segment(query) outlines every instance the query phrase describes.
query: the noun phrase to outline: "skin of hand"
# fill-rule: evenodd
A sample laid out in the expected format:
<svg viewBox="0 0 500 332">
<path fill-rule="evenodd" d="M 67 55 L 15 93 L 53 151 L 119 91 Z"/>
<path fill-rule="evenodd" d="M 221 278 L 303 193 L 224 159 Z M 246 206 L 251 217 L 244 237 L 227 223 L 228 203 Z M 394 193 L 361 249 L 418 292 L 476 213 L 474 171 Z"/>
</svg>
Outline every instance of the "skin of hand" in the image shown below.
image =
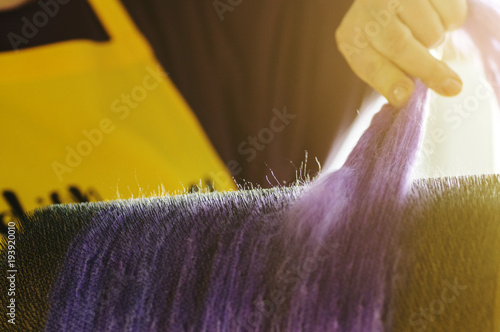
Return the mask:
<svg viewBox="0 0 500 332">
<path fill-rule="evenodd" d="M 356 75 L 384 96 L 393 106 L 400 107 L 405 105 L 414 90 L 414 78 L 418 78 L 431 89 L 444 96 L 455 96 L 462 90 L 462 82 L 459 76 L 443 62 L 433 57 L 428 51 L 444 41 L 447 32 L 458 28 L 465 22 L 467 15 L 467 0 L 355 0 L 343 19 L 336 33 L 336 41 L 339 49 Z"/>
</svg>

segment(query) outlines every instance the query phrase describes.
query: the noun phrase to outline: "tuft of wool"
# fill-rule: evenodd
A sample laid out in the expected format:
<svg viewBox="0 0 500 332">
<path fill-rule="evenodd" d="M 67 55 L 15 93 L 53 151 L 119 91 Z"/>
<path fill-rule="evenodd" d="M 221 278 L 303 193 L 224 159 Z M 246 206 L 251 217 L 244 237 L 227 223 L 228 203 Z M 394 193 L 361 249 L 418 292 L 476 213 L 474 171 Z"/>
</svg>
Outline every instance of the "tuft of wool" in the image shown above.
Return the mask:
<svg viewBox="0 0 500 332">
<path fill-rule="evenodd" d="M 311 245 L 294 241 L 285 234 L 291 230 L 286 212 L 304 192 L 304 188 L 294 187 L 224 193 L 196 194 L 135 200 L 53 206 L 31 213 L 22 223 L 22 231 L 16 234 L 16 253 L 18 269 L 16 288 L 16 309 L 18 314 L 15 327 L 0 319 L 0 330 L 11 331 L 100 331 L 327 331 L 344 330 L 346 319 L 341 317 L 343 302 L 334 302 L 343 287 L 345 294 L 356 294 L 358 285 L 367 285 L 376 272 L 350 278 L 349 271 L 339 280 L 339 271 L 332 268 L 347 249 L 328 241 Z M 413 183 L 401 221 L 386 218 L 385 224 L 400 226 L 397 250 L 400 254 L 395 271 L 386 279 L 393 281 L 393 291 L 386 294 L 383 322 L 387 331 L 496 331 L 494 314 L 500 269 L 500 176 L 482 176 L 476 177 L 420 180 Z M 6 266 L 8 257 L 5 247 L 0 252 L 0 263 Z M 0 292 L 0 303 L 7 305 L 9 299 L 6 292 Z M 342 243 L 352 248 L 361 243 L 353 236 L 352 243 Z M 0 281 L 1 288 L 9 289 L 8 279 L 4 278 Z"/>
<path fill-rule="evenodd" d="M 418 82 L 416 92 L 407 106 L 399 111 L 388 105 L 377 115 L 342 169 L 333 174 L 324 176 L 312 183 L 290 209 L 276 209 L 271 213 L 263 214 L 262 202 L 255 200 L 253 208 L 244 202 L 219 208 L 211 202 L 191 206 L 181 214 L 154 205 L 106 210 L 95 217 L 91 225 L 72 242 L 61 274 L 52 292 L 51 311 L 46 326 L 46 331 L 102 331 L 173 330 L 208 331 L 214 329 L 224 331 L 259 330 L 356 331 L 380 331 L 384 329 L 392 279 L 391 274 L 396 262 L 394 239 L 399 239 L 399 222 L 404 196 L 410 188 L 411 166 L 419 146 L 427 89 Z"/>
<path fill-rule="evenodd" d="M 376 115 L 341 169 L 333 173 L 321 176 L 308 187 L 291 209 L 289 218 L 294 220 L 289 230 L 297 243 L 305 243 L 313 249 L 323 242 L 336 243 L 337 249 L 329 264 L 332 271 L 331 279 L 339 285 L 329 294 L 332 306 L 329 316 L 322 317 L 321 322 L 330 320 L 329 327 L 337 327 L 333 331 L 384 331 L 390 323 L 387 310 L 394 278 L 393 271 L 398 260 L 397 240 L 404 225 L 401 221 L 404 204 L 412 182 L 411 173 L 422 138 L 427 88 L 417 81 L 415 92 L 407 106 L 400 110 L 386 104 Z M 296 303 L 312 305 L 315 300 L 309 293 L 303 296 L 297 294 Z"/>
<path fill-rule="evenodd" d="M 47 208 L 27 216 L 17 237 L 19 265 L 18 308 L 21 313 L 19 323 L 24 330 L 71 331 L 399 331 L 413 330 L 494 331 L 495 289 L 499 287 L 500 179 L 496 177 L 433 180 L 428 183 L 411 181 L 412 169 L 421 139 L 426 106 L 426 88 L 418 81 L 416 91 L 408 105 L 400 110 L 384 106 L 340 170 L 320 177 L 303 187 L 229 193 L 196 194 L 171 197 Z M 465 28 L 482 52 L 490 79 L 498 80 L 496 32 L 493 24 L 499 21 L 500 13 L 490 0 L 469 0 L 471 16 Z M 2 247 L 0 262 L 7 263 L 7 251 Z M 9 300 L 3 292 L 0 296 L 3 305 Z M 7 288 L 5 277 L 0 283 Z"/>
</svg>

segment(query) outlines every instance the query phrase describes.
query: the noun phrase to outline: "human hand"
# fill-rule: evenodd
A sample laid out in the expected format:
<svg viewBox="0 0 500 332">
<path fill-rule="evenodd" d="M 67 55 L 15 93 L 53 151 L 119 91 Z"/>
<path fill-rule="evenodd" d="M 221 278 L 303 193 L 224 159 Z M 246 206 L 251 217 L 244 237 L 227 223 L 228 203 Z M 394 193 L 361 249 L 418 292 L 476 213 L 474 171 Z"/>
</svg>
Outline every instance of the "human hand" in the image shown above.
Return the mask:
<svg viewBox="0 0 500 332">
<path fill-rule="evenodd" d="M 447 31 L 459 28 L 465 21 L 467 14 L 467 0 L 355 0 L 336 32 L 337 45 L 353 71 L 364 81 L 387 98 L 390 103 L 397 107 L 405 106 L 414 89 L 413 78 L 418 78 L 431 89 L 444 96 L 455 96 L 462 90 L 462 82 L 459 76 L 443 62 L 438 60 L 431 55 L 429 50 L 442 42 Z"/>
</svg>

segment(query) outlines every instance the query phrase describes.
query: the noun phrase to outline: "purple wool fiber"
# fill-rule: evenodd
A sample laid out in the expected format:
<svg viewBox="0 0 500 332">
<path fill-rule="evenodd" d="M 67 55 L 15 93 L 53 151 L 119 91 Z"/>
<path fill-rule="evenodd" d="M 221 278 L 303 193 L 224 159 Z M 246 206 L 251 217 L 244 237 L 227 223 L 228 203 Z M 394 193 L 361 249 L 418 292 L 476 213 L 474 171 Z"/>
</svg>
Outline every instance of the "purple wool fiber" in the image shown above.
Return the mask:
<svg viewBox="0 0 500 332">
<path fill-rule="evenodd" d="M 377 115 L 342 169 L 334 174 L 324 176 L 309 185 L 304 191 L 295 189 L 235 194 L 238 199 L 222 201 L 227 197 L 220 194 L 173 197 L 163 201 L 124 202 L 122 206 L 101 212 L 85 230 L 73 240 L 60 275 L 52 290 L 50 313 L 45 327 L 46 331 L 205 331 L 379 331 L 384 327 L 390 289 L 390 271 L 396 258 L 391 246 L 398 226 L 395 222 L 380 222 L 384 217 L 397 215 L 401 200 L 392 198 L 404 195 L 408 187 L 411 164 L 418 147 L 426 88 L 419 83 L 415 94 L 407 107 L 398 111 L 388 105 Z M 298 200 L 293 196 L 303 193 Z M 377 172 L 384 175 L 377 179 Z"/>
<path fill-rule="evenodd" d="M 282 220 L 287 200 L 293 199 L 293 192 L 280 192 L 265 194 L 250 193 L 237 199 L 224 201 L 219 193 L 208 196 L 192 195 L 179 199 L 172 197 L 165 200 L 127 203 L 99 214 L 84 232 L 75 238 L 68 252 L 63 269 L 52 291 L 50 312 L 45 331 L 214 331 L 245 331 L 264 327 L 254 303 L 259 296 L 265 296 L 266 280 L 271 278 L 270 260 L 278 261 L 279 253 L 273 254 L 273 238 L 280 233 L 278 221 Z"/>
<path fill-rule="evenodd" d="M 407 192 L 410 188 L 412 167 L 418 151 L 421 140 L 427 89 L 418 81 L 416 90 L 407 106 L 399 111 L 387 105 L 375 116 L 369 128 L 362 136 L 342 168 L 335 172 L 321 176 L 307 188 L 303 196 L 295 203 L 291 210 L 292 220 L 290 230 L 298 242 L 307 242 L 312 249 L 319 243 L 336 243 L 336 249 L 329 268 L 333 269 L 332 278 L 338 285 L 330 295 L 331 305 L 335 307 L 336 317 L 332 315 L 330 325 L 338 328 L 328 330 L 349 331 L 385 331 L 390 320 L 386 315 L 387 300 L 390 296 L 392 278 L 391 273 L 397 260 L 396 241 L 399 228 L 405 226 L 400 224 L 400 215 Z M 310 294 L 295 299 L 299 303 L 309 302 Z"/>
<path fill-rule="evenodd" d="M 418 81 L 415 92 L 407 106 L 399 111 L 387 105 L 377 114 L 341 169 L 331 174 L 323 174 L 302 188 L 285 188 L 227 194 L 191 195 L 150 200 L 128 201 L 102 212 L 72 241 L 57 281 L 52 287 L 46 331 L 345 331 L 355 332 L 391 330 L 394 286 L 399 276 L 395 272 L 399 257 L 399 236 L 404 228 L 402 213 L 412 181 L 411 175 L 422 137 L 427 89 Z M 500 46 L 496 25 L 500 20 L 500 9 L 490 1 L 469 0 L 470 16 L 465 29 L 482 52 L 486 72 L 499 97 L 500 66 L 496 57 Z"/>
</svg>

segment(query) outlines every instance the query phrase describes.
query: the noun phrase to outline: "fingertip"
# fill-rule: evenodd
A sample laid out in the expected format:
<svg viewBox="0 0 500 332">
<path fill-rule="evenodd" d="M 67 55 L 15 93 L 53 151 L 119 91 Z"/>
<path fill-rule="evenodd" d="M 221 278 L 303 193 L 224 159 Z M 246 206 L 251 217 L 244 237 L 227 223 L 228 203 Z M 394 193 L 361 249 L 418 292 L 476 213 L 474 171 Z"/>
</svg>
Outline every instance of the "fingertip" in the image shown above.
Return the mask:
<svg viewBox="0 0 500 332">
<path fill-rule="evenodd" d="M 413 82 L 409 81 L 398 82 L 398 83 L 394 85 L 393 89 L 391 90 L 390 95 L 388 99 L 391 104 L 396 107 L 400 108 L 406 105 L 412 94 L 415 88 Z"/>
<path fill-rule="evenodd" d="M 441 94 L 445 95 L 446 96 L 455 96 L 459 94 L 462 90 L 463 84 L 460 78 L 458 76 L 456 77 L 452 77 L 446 78 L 443 82 L 441 86 Z"/>
</svg>

